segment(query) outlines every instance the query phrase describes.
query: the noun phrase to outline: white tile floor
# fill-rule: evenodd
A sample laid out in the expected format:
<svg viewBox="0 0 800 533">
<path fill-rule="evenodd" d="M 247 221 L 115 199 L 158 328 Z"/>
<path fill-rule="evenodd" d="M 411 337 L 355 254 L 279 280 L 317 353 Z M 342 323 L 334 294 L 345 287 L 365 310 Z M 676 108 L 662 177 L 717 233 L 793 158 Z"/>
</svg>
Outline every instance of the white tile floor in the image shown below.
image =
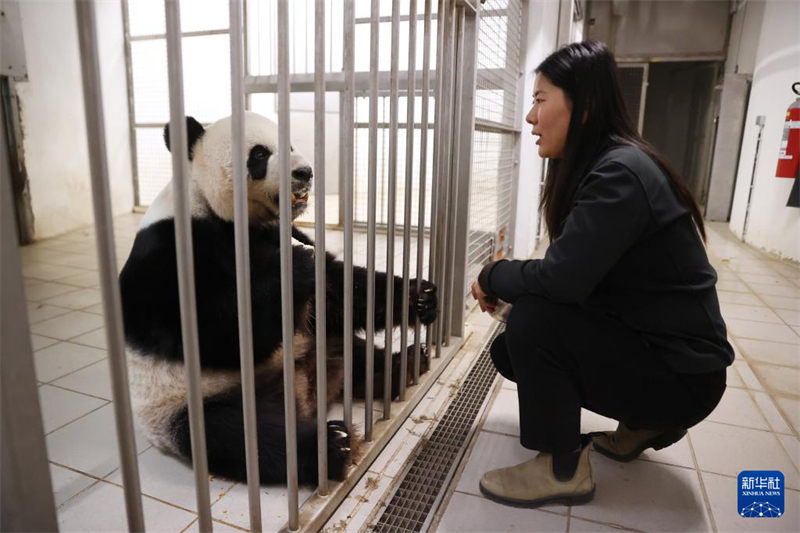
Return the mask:
<svg viewBox="0 0 800 533">
<path fill-rule="evenodd" d="M 622 466 L 592 453 L 598 497 L 582 508 L 549 507 L 536 511 L 505 508 L 480 497 L 476 480 L 487 469 L 523 461 L 533 454 L 519 446 L 515 390 L 512 383 L 503 383 L 476 441 L 439 525 L 439 531 L 580 531 L 633 530 L 800 531 L 798 508 L 800 504 L 800 340 L 800 268 L 740 244 L 723 225 L 709 224 L 709 252 L 720 277 L 719 296 L 738 358 L 729 371 L 729 389 L 717 410 L 678 444 L 660 452 L 648 452 L 639 460 Z M 62 530 L 125 530 L 125 518 L 101 307 L 93 229 L 84 229 L 22 249 L 28 309 L 53 482 Z M 410 452 L 433 426 L 436 416 L 469 366 L 470 356 L 455 360 L 325 528 L 330 531 L 356 531 L 368 521 Z M 149 530 L 181 532 L 197 530 L 191 468 L 159 452 L 137 435 L 146 520 Z M 780 469 L 787 479 L 787 511 L 783 518 L 753 523 L 735 515 L 736 475 L 740 469 Z M 221 480 L 212 480 L 214 525 L 221 531 L 248 527 L 245 487 Z M 285 497 L 280 486 L 266 486 L 261 490 L 265 532 L 285 521 Z M 115 218 L 119 265 L 127 257 L 140 216 Z M 614 428 L 615 422 L 587 412 L 583 421 L 585 431 Z M 463 354 L 476 351 L 488 324 L 478 321 Z M 328 249 L 342 247 L 332 234 Z"/>
</svg>

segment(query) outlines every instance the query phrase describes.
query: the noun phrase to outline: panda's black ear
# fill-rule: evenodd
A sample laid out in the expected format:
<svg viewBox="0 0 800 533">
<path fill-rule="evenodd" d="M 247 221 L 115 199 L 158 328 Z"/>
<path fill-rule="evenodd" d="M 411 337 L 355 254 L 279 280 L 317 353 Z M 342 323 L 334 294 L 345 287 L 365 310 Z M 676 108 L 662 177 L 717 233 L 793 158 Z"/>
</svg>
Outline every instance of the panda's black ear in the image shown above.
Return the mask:
<svg viewBox="0 0 800 533">
<path fill-rule="evenodd" d="M 188 152 L 189 161 L 193 159 L 193 153 L 194 147 L 199 139 L 203 136 L 205 130 L 201 124 L 197 120 L 190 116 L 191 117 L 187 117 L 187 130 Z M 163 136 L 165 144 L 168 150 L 171 150 L 170 145 L 170 126 L 168 122 L 164 128 Z"/>
</svg>

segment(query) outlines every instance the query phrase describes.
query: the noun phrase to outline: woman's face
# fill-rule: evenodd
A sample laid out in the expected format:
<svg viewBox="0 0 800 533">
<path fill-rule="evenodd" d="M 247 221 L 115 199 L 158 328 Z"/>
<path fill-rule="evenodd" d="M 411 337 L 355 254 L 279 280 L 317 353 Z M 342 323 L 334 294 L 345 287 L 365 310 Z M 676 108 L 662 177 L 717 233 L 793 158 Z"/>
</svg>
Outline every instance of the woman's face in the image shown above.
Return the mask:
<svg viewBox="0 0 800 533">
<path fill-rule="evenodd" d="M 539 137 L 536 142 L 539 156 L 543 158 L 559 158 L 563 156 L 572 109 L 572 103 L 560 88 L 554 85 L 542 74 L 538 74 L 535 79 L 534 92 L 534 103 L 526 118 L 527 122 L 533 126 L 532 134 Z"/>
</svg>

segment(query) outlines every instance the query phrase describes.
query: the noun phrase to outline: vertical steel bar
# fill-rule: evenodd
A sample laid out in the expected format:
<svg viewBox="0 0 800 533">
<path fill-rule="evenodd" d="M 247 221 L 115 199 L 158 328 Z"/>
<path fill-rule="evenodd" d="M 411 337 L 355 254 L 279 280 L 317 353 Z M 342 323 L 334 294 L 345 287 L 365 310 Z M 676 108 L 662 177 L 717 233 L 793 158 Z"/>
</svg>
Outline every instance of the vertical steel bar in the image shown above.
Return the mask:
<svg viewBox="0 0 800 533">
<path fill-rule="evenodd" d="M 391 40 L 390 95 L 389 159 L 388 178 L 387 241 L 386 282 L 384 369 L 384 400 L 383 419 L 388 421 L 391 417 L 392 359 L 393 343 L 394 271 L 397 173 L 398 142 L 399 66 L 399 34 L 400 0 L 393 0 L 392 5 Z"/>
<path fill-rule="evenodd" d="M 414 138 L 416 83 L 416 36 L 417 14 L 417 0 L 410 0 L 409 7 L 409 52 L 407 70 L 407 77 L 406 150 L 404 208 L 403 247 L 403 277 L 401 335 L 401 356 L 399 389 L 400 395 L 400 401 L 405 401 L 408 371 L 406 351 L 407 351 L 409 325 L 410 267 L 411 207 L 414 154 Z"/>
<path fill-rule="evenodd" d="M 342 118 L 345 134 L 343 139 L 342 152 L 345 163 L 344 187 L 340 194 L 344 194 L 344 367 L 344 421 L 347 428 L 352 431 L 353 367 L 353 340 L 354 336 L 353 319 L 353 209 L 354 193 L 353 189 L 354 171 L 354 139 L 355 57 L 355 19 L 354 0 L 345 0 L 344 9 L 344 23 L 343 64 L 345 76 L 345 92 L 343 100 Z"/>
<path fill-rule="evenodd" d="M 294 330 L 292 251 L 291 240 L 292 225 L 291 198 L 290 136 L 289 45 L 288 24 L 289 26 L 288 0 L 279 0 L 278 7 L 278 89 L 279 125 L 279 174 L 280 178 L 279 197 L 284 200 L 279 203 L 281 275 L 281 300 L 283 319 L 284 390 L 288 508 L 289 518 L 288 525 L 290 530 L 297 530 L 299 525 L 297 446 L 294 350 L 293 342 Z"/>
<path fill-rule="evenodd" d="M 454 22 L 457 26 L 457 34 L 455 32 L 453 70 L 455 81 L 452 119 L 453 121 L 452 133 L 453 139 L 451 185 L 450 201 L 449 211 L 445 214 L 448 218 L 448 245 L 446 249 L 447 258 L 445 262 L 446 268 L 449 274 L 446 288 L 447 293 L 446 300 L 448 304 L 445 310 L 443 344 L 449 345 L 451 336 L 453 308 L 457 305 L 463 306 L 461 293 L 454 295 L 456 232 L 456 217 L 460 167 L 459 163 L 461 122 L 462 118 L 461 108 L 462 98 L 463 75 L 462 68 L 464 64 L 464 42 L 465 8 L 459 7 Z"/>
<path fill-rule="evenodd" d="M 436 83 L 434 97 L 435 111 L 432 180 L 431 215 L 429 259 L 429 280 L 438 285 L 437 272 L 437 255 L 439 227 L 438 222 L 439 186 L 442 181 L 439 170 L 443 112 L 441 102 L 442 98 L 444 77 L 442 69 L 444 50 L 444 27 L 446 16 L 446 8 L 448 0 L 439 0 L 437 11 L 437 40 Z M 429 357 L 432 356 L 436 328 L 439 318 L 433 323 L 427 327 L 426 336 L 426 344 Z"/>
<path fill-rule="evenodd" d="M 315 321 L 316 327 L 317 421 L 318 475 L 318 493 L 323 496 L 328 494 L 327 422 L 326 417 L 327 411 L 326 326 L 326 290 L 325 217 L 325 57 L 325 0 L 316 0 L 315 25 L 315 145 L 314 165 L 315 169 L 315 243 L 316 247 L 315 260 L 316 273 L 315 278 L 316 299 Z"/>
<path fill-rule="evenodd" d="M 465 10 L 465 16 L 463 20 L 463 44 L 459 45 L 463 59 L 459 61 L 458 71 L 460 87 L 458 109 L 459 121 L 458 144 L 454 150 L 455 156 L 458 160 L 458 171 L 455 175 L 457 196 L 454 197 L 455 206 L 452 211 L 455 217 L 453 228 L 467 228 L 470 220 L 470 198 L 473 152 L 473 137 L 475 129 L 476 58 L 476 53 L 480 18 L 479 14 Z M 455 230 L 454 235 L 454 259 L 452 271 L 454 287 L 463 287 L 465 292 L 454 296 L 459 305 L 452 305 L 451 334 L 463 337 L 464 331 L 464 320 L 466 307 L 463 299 L 466 294 L 467 280 L 467 261 L 469 245 L 469 232 Z"/>
<path fill-rule="evenodd" d="M 440 185 L 439 204 L 436 211 L 438 219 L 437 228 L 441 245 L 437 247 L 437 272 L 436 277 L 439 284 L 440 308 L 440 313 L 435 325 L 436 358 L 441 357 L 441 349 L 444 343 L 443 334 L 444 330 L 443 326 L 447 315 L 447 307 L 452 303 L 448 302 L 446 289 L 450 275 L 445 264 L 446 257 L 445 250 L 449 243 L 449 217 L 446 216 L 449 211 L 451 189 L 451 164 L 453 155 L 452 146 L 452 101 L 453 97 L 454 65 L 455 11 L 454 0 L 448 0 L 446 8 L 445 31 L 444 41 L 445 46 L 441 71 L 443 75 L 441 111 L 442 112 L 441 137 L 437 142 L 440 146 L 440 158 L 439 171 Z"/>
<path fill-rule="evenodd" d="M 234 224 L 238 321 L 244 428 L 245 432 L 245 451 L 250 522 L 250 531 L 261 532 L 260 481 L 259 476 L 254 368 L 250 278 L 248 186 L 245 165 L 247 158 L 245 143 L 245 107 L 243 81 L 244 73 L 244 53 L 242 0 L 231 0 L 229 4 L 232 125 L 232 152 L 234 196 Z"/>
<path fill-rule="evenodd" d="M 377 145 L 378 135 L 377 126 L 378 104 L 378 80 L 379 16 L 380 4 L 379 0 L 372 0 L 371 5 L 370 40 L 369 115 L 368 194 L 367 278 L 367 298 L 365 399 L 365 422 L 364 437 L 367 442 L 372 441 L 373 419 L 374 371 L 375 299 L 375 249 L 377 189 Z"/>
<path fill-rule="evenodd" d="M 180 26 L 180 8 L 178 0 L 165 0 L 167 49 L 170 102 L 170 143 L 172 155 L 176 247 L 181 317 L 181 327 L 186 375 L 191 448 L 194 470 L 200 532 L 212 531 L 203 408 L 197 322 L 192 233 L 190 211 L 191 207 L 186 122 L 184 111 L 184 102 L 181 31 Z"/>
<path fill-rule="evenodd" d="M 420 167 L 419 176 L 418 227 L 416 277 L 417 281 L 416 288 L 418 294 L 421 290 L 421 284 L 423 276 L 424 256 L 425 218 L 426 207 L 425 203 L 426 195 L 427 160 L 428 120 L 430 94 L 430 57 L 431 35 L 431 0 L 425 0 L 424 17 L 424 25 L 422 85 L 421 121 Z M 421 324 L 418 317 L 414 324 L 415 334 L 414 367 L 413 372 L 413 384 L 418 384 L 420 372 L 421 356 Z"/>
<path fill-rule="evenodd" d="M 114 238 L 107 155 L 95 2 L 77 2 L 76 8 L 87 133 L 90 147 L 89 154 L 92 194 L 100 277 L 112 387 L 115 420 L 118 440 L 129 531 L 144 531 L 144 520 L 131 405 L 129 392 L 120 291 L 117 275 L 116 251 Z"/>
</svg>

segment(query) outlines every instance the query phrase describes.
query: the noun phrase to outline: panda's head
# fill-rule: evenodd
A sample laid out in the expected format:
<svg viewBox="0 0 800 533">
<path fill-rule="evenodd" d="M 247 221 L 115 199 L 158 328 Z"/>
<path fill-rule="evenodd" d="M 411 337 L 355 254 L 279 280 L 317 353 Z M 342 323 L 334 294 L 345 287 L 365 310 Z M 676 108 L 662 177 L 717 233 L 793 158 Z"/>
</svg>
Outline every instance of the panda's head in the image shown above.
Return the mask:
<svg viewBox="0 0 800 533">
<path fill-rule="evenodd" d="M 216 215 L 225 220 L 233 221 L 234 211 L 231 117 L 223 118 L 205 128 L 192 117 L 187 117 L 188 149 L 192 172 L 192 178 Z M 261 115 L 251 112 L 245 112 L 245 144 L 249 215 L 251 223 L 270 223 L 278 220 L 279 210 L 279 187 L 280 183 L 279 164 L 278 127 L 276 123 Z M 309 162 L 290 147 L 290 160 L 292 196 L 292 219 L 297 217 L 306 210 L 313 177 L 313 171 Z M 169 150 L 169 124 L 164 127 L 164 140 Z"/>
</svg>

